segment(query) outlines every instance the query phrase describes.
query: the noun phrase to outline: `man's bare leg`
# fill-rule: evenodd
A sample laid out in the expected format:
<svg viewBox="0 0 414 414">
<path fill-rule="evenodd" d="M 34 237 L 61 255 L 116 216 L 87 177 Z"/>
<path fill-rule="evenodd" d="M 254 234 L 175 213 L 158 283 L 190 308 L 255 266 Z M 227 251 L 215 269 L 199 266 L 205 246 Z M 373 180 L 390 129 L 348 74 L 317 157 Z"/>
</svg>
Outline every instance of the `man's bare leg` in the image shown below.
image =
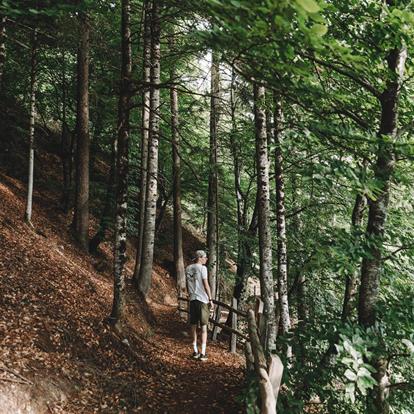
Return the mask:
<svg viewBox="0 0 414 414">
<path fill-rule="evenodd" d="M 191 325 L 191 329 L 193 342 L 193 348 L 195 353 L 198 353 L 197 340 L 197 325 Z"/>
<path fill-rule="evenodd" d="M 202 339 L 202 355 L 205 355 L 206 353 L 207 335 L 207 325 L 204 325 L 201 327 L 202 331 L 201 337 Z"/>
</svg>

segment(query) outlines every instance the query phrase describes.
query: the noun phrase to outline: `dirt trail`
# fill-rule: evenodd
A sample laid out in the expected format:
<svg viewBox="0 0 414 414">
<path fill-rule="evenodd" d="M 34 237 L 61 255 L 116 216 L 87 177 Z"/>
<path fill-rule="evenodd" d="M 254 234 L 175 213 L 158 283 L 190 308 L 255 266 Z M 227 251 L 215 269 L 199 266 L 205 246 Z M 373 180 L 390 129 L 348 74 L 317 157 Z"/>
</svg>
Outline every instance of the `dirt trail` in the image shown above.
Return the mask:
<svg viewBox="0 0 414 414">
<path fill-rule="evenodd" d="M 235 355 L 230 353 L 224 344 L 209 341 L 207 349 L 209 360 L 204 362 L 191 360 L 192 347 L 187 324 L 179 320 L 177 313 L 173 307 L 156 305 L 153 309 L 157 320 L 157 326 L 154 339 L 159 345 L 159 351 L 165 364 L 165 375 L 168 380 L 159 386 L 159 392 L 164 395 L 165 403 L 157 409 L 157 412 L 168 413 L 238 413 L 243 411 L 241 405 L 236 400 L 236 396 L 240 394 L 243 383 L 243 359 L 241 355 Z"/>
<path fill-rule="evenodd" d="M 0 366 L 5 366 L 9 370 L 0 370 L 0 414 L 17 412 L 26 413 L 81 414 L 182 413 L 235 413 L 243 411 L 235 399 L 243 386 L 243 356 L 230 354 L 225 345 L 210 342 L 208 347 L 209 361 L 202 363 L 191 359 L 192 347 L 187 325 L 179 320 L 177 306 L 168 306 L 175 294 L 174 282 L 166 266 L 171 260 L 171 252 L 162 246 L 157 251 L 157 263 L 154 268 L 152 301 L 149 307 L 138 304 L 136 293 L 129 284 L 126 311 L 127 317 L 121 333 L 114 332 L 103 323 L 111 310 L 113 284 L 111 272 L 111 245 L 105 242 L 101 257 L 92 257 L 78 250 L 68 232 L 69 218 L 59 212 L 59 199 L 54 193 L 35 192 L 34 223 L 37 232 L 25 225 L 22 219 L 25 201 L 25 186 L 19 181 L 0 172 L 0 293 Z M 13 372 L 27 379 L 24 383 Z M 129 257 L 135 257 L 134 251 L 129 251 Z M 172 245 L 167 239 L 164 246 Z M 128 263 L 129 270 L 133 263 Z"/>
</svg>

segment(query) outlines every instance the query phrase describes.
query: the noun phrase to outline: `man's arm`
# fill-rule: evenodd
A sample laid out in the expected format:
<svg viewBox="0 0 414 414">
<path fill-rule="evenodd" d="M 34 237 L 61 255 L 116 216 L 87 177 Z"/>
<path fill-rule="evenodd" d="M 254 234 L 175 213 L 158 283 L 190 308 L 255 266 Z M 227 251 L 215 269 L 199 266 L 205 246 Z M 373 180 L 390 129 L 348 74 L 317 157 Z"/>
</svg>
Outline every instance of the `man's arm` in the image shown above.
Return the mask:
<svg viewBox="0 0 414 414">
<path fill-rule="evenodd" d="M 208 296 L 210 302 L 212 305 L 212 296 L 208 280 L 208 278 L 203 279 L 203 285 L 206 292 Z"/>
</svg>

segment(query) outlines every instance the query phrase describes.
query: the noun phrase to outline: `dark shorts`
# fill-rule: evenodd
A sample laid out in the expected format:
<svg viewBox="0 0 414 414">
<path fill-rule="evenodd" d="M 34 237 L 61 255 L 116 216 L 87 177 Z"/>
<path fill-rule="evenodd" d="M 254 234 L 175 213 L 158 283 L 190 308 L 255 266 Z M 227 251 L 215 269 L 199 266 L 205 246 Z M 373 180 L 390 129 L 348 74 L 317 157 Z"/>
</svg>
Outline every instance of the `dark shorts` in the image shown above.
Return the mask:
<svg viewBox="0 0 414 414">
<path fill-rule="evenodd" d="M 194 301 L 190 301 L 190 324 L 195 325 L 196 325 L 200 324 L 201 326 L 206 325 L 208 324 L 209 320 L 209 316 L 210 312 L 207 304 L 197 300 L 192 300 Z"/>
</svg>

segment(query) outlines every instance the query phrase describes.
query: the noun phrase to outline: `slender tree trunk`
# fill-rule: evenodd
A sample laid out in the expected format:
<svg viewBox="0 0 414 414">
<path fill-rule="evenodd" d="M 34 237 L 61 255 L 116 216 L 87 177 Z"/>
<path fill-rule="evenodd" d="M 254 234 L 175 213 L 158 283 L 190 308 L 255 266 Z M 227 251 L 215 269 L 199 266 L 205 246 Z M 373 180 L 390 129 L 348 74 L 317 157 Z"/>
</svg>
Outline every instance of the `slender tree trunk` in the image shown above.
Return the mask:
<svg viewBox="0 0 414 414">
<path fill-rule="evenodd" d="M 235 73 L 233 70 L 230 94 L 232 129 L 230 136 L 230 148 L 233 158 L 234 184 L 237 206 L 237 222 L 238 244 L 237 267 L 233 297 L 237 300 L 239 308 L 243 306 L 243 295 L 246 281 L 249 276 L 251 267 L 252 247 L 252 240 L 256 235 L 257 231 L 258 209 L 258 196 L 256 191 L 255 207 L 248 227 L 247 229 L 248 196 L 242 192 L 241 181 L 242 162 L 240 154 L 240 145 L 237 141 L 237 130 L 236 111 L 237 107 L 234 95 Z M 231 325 L 231 314 L 230 312 L 226 324 Z"/>
<path fill-rule="evenodd" d="M 159 195 L 157 202 L 157 212 L 155 226 L 155 237 L 157 237 L 161 228 L 162 222 L 165 216 L 165 211 L 166 213 L 167 206 L 173 194 L 172 190 L 168 193 L 167 194 L 164 187 L 165 183 L 159 181 L 158 183 Z"/>
<path fill-rule="evenodd" d="M 157 197 L 158 157 L 159 135 L 159 120 L 160 92 L 159 88 L 160 80 L 160 31 L 159 0 L 154 0 L 152 5 L 151 22 L 151 78 L 150 101 L 149 138 L 149 145 L 147 171 L 147 182 L 145 208 L 145 213 L 141 260 L 140 270 L 138 282 L 138 289 L 146 298 L 151 286 L 154 246 L 156 213 Z"/>
<path fill-rule="evenodd" d="M 143 80 L 146 85 L 143 92 L 142 121 L 141 144 L 140 153 L 141 151 L 140 164 L 140 186 L 138 208 L 139 213 L 138 222 L 138 237 L 136 255 L 136 259 L 134 271 L 133 280 L 136 285 L 139 277 L 141 261 L 144 226 L 147 179 L 148 150 L 149 134 L 150 104 L 150 90 L 149 86 L 151 73 L 151 14 L 152 2 L 149 0 L 144 0 L 144 29 L 143 34 L 144 38 L 143 53 Z"/>
<path fill-rule="evenodd" d="M 274 285 L 272 269 L 272 240 L 270 226 L 270 195 L 269 170 L 268 149 L 266 132 L 264 102 L 265 96 L 265 91 L 264 87 L 254 83 L 254 105 L 256 138 L 257 186 L 259 195 L 258 212 L 259 247 L 261 295 L 264 303 L 265 333 L 265 348 L 269 351 L 275 350 L 277 332 L 274 297 Z"/>
<path fill-rule="evenodd" d="M 4 66 L 6 59 L 6 46 L 5 42 L 6 36 L 6 28 L 7 18 L 3 15 L 0 19 L 0 91 L 2 90 L 2 86 L 3 76 Z"/>
<path fill-rule="evenodd" d="M 110 317 L 111 321 L 115 323 L 122 317 L 124 306 L 124 265 L 126 261 L 127 221 L 128 168 L 129 123 L 129 112 L 131 93 L 131 72 L 132 68 L 131 57 L 130 5 L 129 0 L 122 0 L 122 16 L 121 31 L 122 45 L 121 88 L 118 107 L 118 127 L 117 125 L 118 136 L 116 160 L 116 205 L 115 228 L 114 259 L 114 294 L 112 311 Z"/>
<path fill-rule="evenodd" d="M 37 65 L 37 29 L 34 29 L 32 37 L 31 56 L 30 88 L 30 109 L 29 132 L 29 158 L 28 181 L 27 201 L 26 204 L 25 219 L 27 223 L 31 224 L 32 212 L 33 187 L 34 173 L 34 149 L 35 127 L 36 94 L 36 89 L 37 83 L 36 79 Z"/>
<path fill-rule="evenodd" d="M 231 116 L 232 128 L 230 135 L 230 147 L 233 158 L 234 185 L 237 207 L 237 226 L 238 244 L 237 267 L 233 297 L 238 300 L 239 308 L 241 304 L 240 300 L 244 286 L 245 278 L 247 271 L 248 264 L 247 263 L 249 255 L 248 248 L 245 238 L 246 226 L 246 221 L 244 205 L 246 201 L 241 188 L 241 166 L 239 150 L 239 146 L 236 139 L 237 132 L 236 111 L 236 105 L 234 96 L 235 73 L 233 69 L 230 93 Z M 231 322 L 230 313 L 227 322 Z"/>
<path fill-rule="evenodd" d="M 379 297 L 381 265 L 381 251 L 383 247 L 384 230 L 386 219 L 390 194 L 390 186 L 395 166 L 395 155 L 393 145 L 397 131 L 398 119 L 398 105 L 400 88 L 402 82 L 407 54 L 406 49 L 396 49 L 391 51 L 387 58 L 389 74 L 385 90 L 381 96 L 381 119 L 378 140 L 377 160 L 374 170 L 374 178 L 380 187 L 380 191 L 376 198 L 368 200 L 369 209 L 366 236 L 370 242 L 367 248 L 367 253 L 362 260 L 361 271 L 361 283 L 359 293 L 359 304 L 358 311 L 359 323 L 364 327 L 370 327 L 374 326 L 377 318 L 376 307 Z M 368 397 L 368 404 L 367 411 L 371 413 L 385 414 L 389 413 L 388 388 L 389 382 L 387 371 L 387 362 L 385 358 L 377 357 L 371 363 L 377 370 L 374 376 L 378 383 Z"/>
<path fill-rule="evenodd" d="M 106 234 L 112 220 L 114 207 L 114 195 L 116 192 L 115 178 L 116 170 L 117 154 L 116 154 L 118 143 L 118 137 L 115 136 L 112 143 L 111 154 L 111 163 L 107 185 L 105 200 L 98 229 L 94 236 L 90 241 L 89 245 L 89 249 L 90 253 L 96 253 L 100 244 L 105 240 Z"/>
<path fill-rule="evenodd" d="M 62 53 L 62 121 L 61 144 L 61 152 L 63 179 L 62 206 L 64 211 L 68 213 L 69 207 L 71 181 L 71 169 L 70 165 L 72 159 L 71 136 L 67 122 L 67 93 L 66 70 L 66 61 L 65 50 Z"/>
<path fill-rule="evenodd" d="M 297 310 L 299 321 L 299 323 L 306 324 L 308 317 L 307 294 L 306 277 L 302 269 L 304 264 L 303 261 L 298 263 L 297 274 Z M 299 214 L 295 214 L 292 219 L 295 237 L 298 241 L 301 237 L 301 233 L 303 225 L 302 221 Z M 292 205 L 294 209 L 299 209 L 298 198 L 298 189 L 297 185 L 296 176 L 293 174 L 291 179 L 292 185 Z"/>
<path fill-rule="evenodd" d="M 74 224 L 75 235 L 82 248 L 87 251 L 89 238 L 88 234 L 89 220 L 89 155 L 90 145 L 89 122 L 89 94 L 88 90 L 89 86 L 89 46 L 90 27 L 87 14 L 80 14 L 80 42 L 78 52 L 78 83 L 77 87 L 78 91 L 77 106 L 77 123 L 76 168 L 76 190 L 75 201 Z"/>
<path fill-rule="evenodd" d="M 341 320 L 344 322 L 350 318 L 355 307 L 355 297 L 357 290 L 357 272 L 352 273 L 354 274 L 348 275 L 347 274 L 346 283 Z M 356 197 L 354 206 L 352 214 L 352 225 L 353 231 L 358 231 L 362 224 L 363 213 L 365 206 L 365 196 L 358 194 Z"/>
<path fill-rule="evenodd" d="M 283 157 L 281 145 L 282 141 L 282 131 L 283 115 L 280 100 L 276 95 L 274 98 L 274 133 L 275 155 L 275 176 L 276 198 L 277 239 L 277 255 L 278 265 L 277 269 L 279 306 L 282 334 L 288 333 L 291 328 L 290 314 L 289 310 L 288 295 L 287 243 L 286 230 L 285 195 L 284 184 Z M 291 347 L 288 347 L 286 356 L 291 357 Z"/>
<path fill-rule="evenodd" d="M 220 88 L 219 67 L 217 53 L 213 50 L 212 55 L 211 78 L 210 124 L 210 145 L 209 166 L 210 168 L 209 177 L 207 215 L 207 245 L 209 258 L 208 261 L 208 268 L 209 282 L 211 289 L 212 297 L 216 299 L 217 293 L 217 280 L 218 258 L 218 218 L 217 214 L 218 184 L 218 171 L 217 158 L 218 148 L 217 139 L 219 111 L 219 96 Z"/>
<path fill-rule="evenodd" d="M 177 290 L 178 296 L 184 296 L 186 292 L 186 282 L 184 266 L 183 241 L 183 231 L 181 223 L 181 169 L 180 146 L 180 141 L 178 113 L 178 92 L 176 87 L 172 86 L 170 90 L 171 112 L 172 151 L 173 157 L 173 203 L 174 225 L 174 258 L 175 274 L 177 282 Z M 172 66 L 170 74 L 171 81 L 174 82 L 177 75 L 175 67 Z M 174 32 L 170 38 L 170 50 L 174 50 Z M 181 318 L 185 318 L 185 314 L 181 314 Z"/>
</svg>

